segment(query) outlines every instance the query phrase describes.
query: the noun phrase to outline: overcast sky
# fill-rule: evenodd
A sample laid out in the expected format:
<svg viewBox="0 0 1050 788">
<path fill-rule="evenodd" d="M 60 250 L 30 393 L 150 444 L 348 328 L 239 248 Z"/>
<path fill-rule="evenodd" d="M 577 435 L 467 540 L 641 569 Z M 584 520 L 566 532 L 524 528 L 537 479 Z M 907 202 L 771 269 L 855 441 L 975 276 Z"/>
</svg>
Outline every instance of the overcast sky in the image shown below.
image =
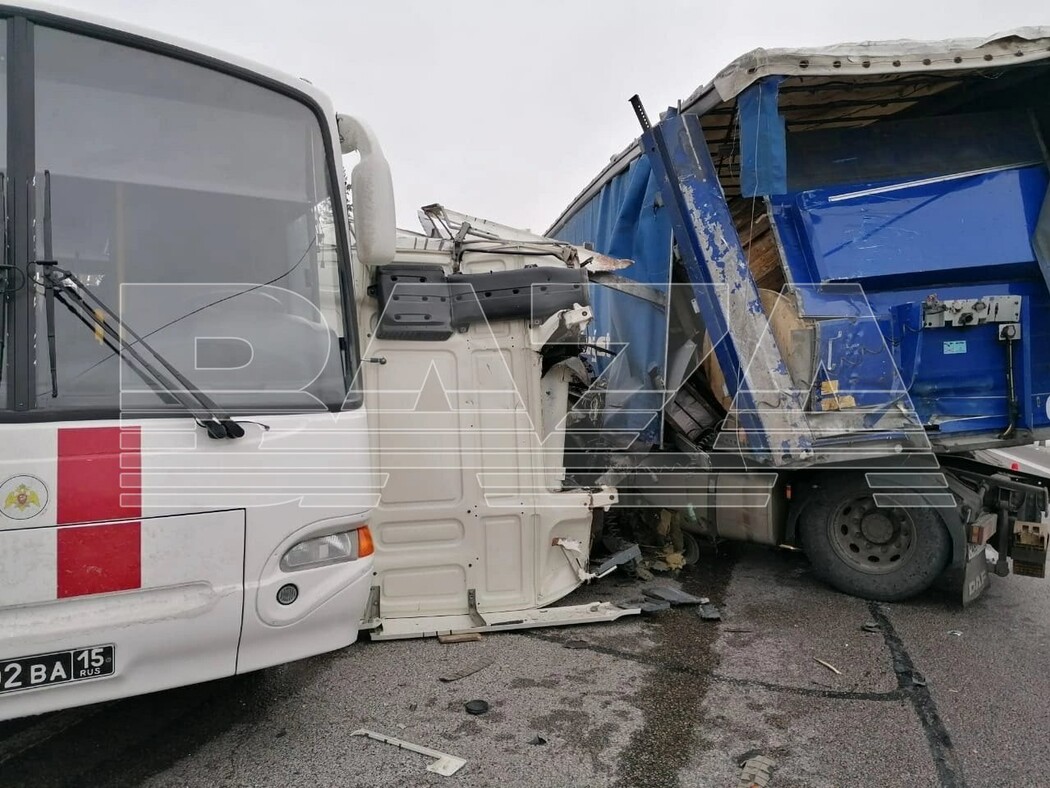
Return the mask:
<svg viewBox="0 0 1050 788">
<path fill-rule="evenodd" d="M 62 4 L 215 46 L 310 80 L 331 96 L 338 110 L 362 116 L 376 129 L 392 168 L 400 225 L 416 228 L 415 209 L 430 202 L 510 224 L 543 230 L 609 159 L 637 136 L 637 125 L 626 99 L 639 92 L 651 115 L 693 91 L 736 56 L 756 47 L 817 45 L 857 40 L 981 36 L 1023 25 L 1050 24 L 1050 6 L 1035 0 L 885 0 L 863 3 L 847 0 L 688 2 L 684 0 L 431 0 L 281 0 L 67 0 Z"/>
</svg>

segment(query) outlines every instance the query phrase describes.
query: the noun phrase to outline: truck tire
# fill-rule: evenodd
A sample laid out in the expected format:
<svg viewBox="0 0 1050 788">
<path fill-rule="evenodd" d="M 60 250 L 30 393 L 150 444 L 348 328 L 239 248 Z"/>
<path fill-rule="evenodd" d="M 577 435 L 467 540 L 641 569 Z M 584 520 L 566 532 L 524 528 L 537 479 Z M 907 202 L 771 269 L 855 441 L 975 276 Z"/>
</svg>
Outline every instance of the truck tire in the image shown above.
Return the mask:
<svg viewBox="0 0 1050 788">
<path fill-rule="evenodd" d="M 835 481 L 815 493 L 800 515 L 799 527 L 802 544 L 816 575 L 827 583 L 848 594 L 875 601 L 897 601 L 909 598 L 927 589 L 945 569 L 951 554 L 951 539 L 945 526 L 934 510 L 926 508 L 878 507 L 864 477 L 847 476 Z"/>
</svg>

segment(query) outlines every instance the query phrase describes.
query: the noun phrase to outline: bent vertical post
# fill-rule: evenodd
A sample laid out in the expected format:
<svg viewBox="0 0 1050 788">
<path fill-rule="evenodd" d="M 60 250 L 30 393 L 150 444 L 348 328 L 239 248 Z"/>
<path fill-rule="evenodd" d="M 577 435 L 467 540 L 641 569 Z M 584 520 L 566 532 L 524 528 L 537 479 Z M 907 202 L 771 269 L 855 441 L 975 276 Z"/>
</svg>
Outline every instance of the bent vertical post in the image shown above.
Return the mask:
<svg viewBox="0 0 1050 788">
<path fill-rule="evenodd" d="M 637 95 L 631 101 L 642 127 L 641 143 L 668 208 L 678 252 L 693 289 L 697 308 L 711 338 L 743 431 L 744 450 L 779 466 L 798 462 L 812 455 L 812 437 L 799 394 L 795 393 L 784 361 L 769 329 L 759 294 L 718 180 L 698 117 L 670 111 L 658 125 L 652 127 Z M 717 341 L 728 335 L 732 341 Z"/>
</svg>

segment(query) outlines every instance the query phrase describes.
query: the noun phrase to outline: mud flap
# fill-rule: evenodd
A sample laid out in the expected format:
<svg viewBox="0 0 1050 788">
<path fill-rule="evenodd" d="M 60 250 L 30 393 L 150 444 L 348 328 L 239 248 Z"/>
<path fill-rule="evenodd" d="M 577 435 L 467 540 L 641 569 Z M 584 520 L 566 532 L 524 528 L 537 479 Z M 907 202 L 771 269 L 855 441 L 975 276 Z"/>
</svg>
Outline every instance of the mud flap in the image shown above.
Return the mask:
<svg viewBox="0 0 1050 788">
<path fill-rule="evenodd" d="M 953 594 L 958 594 L 964 607 L 970 604 L 980 597 L 987 588 L 989 583 L 989 578 L 986 551 L 986 544 L 966 544 L 967 558 L 964 565 L 946 572 L 939 585 Z"/>
</svg>

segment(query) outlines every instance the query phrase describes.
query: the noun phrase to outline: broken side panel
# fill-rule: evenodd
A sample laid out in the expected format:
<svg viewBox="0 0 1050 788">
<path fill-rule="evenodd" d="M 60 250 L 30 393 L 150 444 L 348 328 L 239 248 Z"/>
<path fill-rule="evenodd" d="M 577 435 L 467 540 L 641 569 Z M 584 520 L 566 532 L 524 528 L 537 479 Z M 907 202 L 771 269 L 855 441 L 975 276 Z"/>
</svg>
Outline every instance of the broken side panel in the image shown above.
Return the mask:
<svg viewBox="0 0 1050 788">
<path fill-rule="evenodd" d="M 595 316 L 588 335 L 593 346 L 585 356 L 597 382 L 590 397 L 577 407 L 577 419 L 587 418 L 586 445 L 598 449 L 640 448 L 660 442 L 668 350 L 668 295 L 671 278 L 672 236 L 670 221 L 647 159 L 636 160 L 627 171 L 613 179 L 594 200 L 572 218 L 558 235 L 559 239 L 581 246 L 585 244 L 610 257 L 631 259 L 632 265 L 612 280 L 595 280 L 591 288 Z"/>
<path fill-rule="evenodd" d="M 778 250 L 765 212 L 751 211 L 765 223 L 762 232 L 747 224 L 747 211 L 729 209 L 695 117 L 670 114 L 643 139 L 646 154 L 609 182 L 566 223 L 560 234 L 576 242 L 605 243 L 610 254 L 645 256 L 650 261 L 664 260 L 674 236 L 679 261 L 670 267 L 640 266 L 649 278 L 665 276 L 666 316 L 660 323 L 635 318 L 638 313 L 652 318 L 660 306 L 642 290 L 657 291 L 654 285 L 635 285 L 630 311 L 611 298 L 595 301 L 596 325 L 612 327 L 624 350 L 605 370 L 611 388 L 616 374 L 648 383 L 654 406 L 667 405 L 675 441 L 687 451 L 719 449 L 777 465 L 802 464 L 891 451 L 928 451 L 928 445 L 906 401 L 891 355 L 861 293 L 841 331 L 828 335 L 803 322 L 793 310 L 793 301 L 759 289 L 751 267 L 765 266 L 764 283 L 780 279 Z M 616 431 L 623 423 L 623 402 L 610 394 L 595 407 L 582 400 L 575 413 L 593 447 L 627 448 L 635 435 Z M 818 374 L 856 366 L 859 358 L 866 368 L 879 368 L 878 378 L 862 382 L 875 411 L 858 412 L 858 396 L 840 395 L 837 386 L 847 386 L 851 378 Z M 755 179 L 754 189 L 780 182 L 773 157 L 771 176 Z M 845 361 L 823 355 L 835 345 L 849 353 Z M 666 356 L 674 361 L 658 379 L 653 372 Z M 658 324 L 665 326 L 663 334 L 652 335 Z M 747 245 L 737 230 L 743 222 Z M 625 438 L 619 447 L 612 438 Z M 596 293 L 609 288 L 591 286 Z"/>
<path fill-rule="evenodd" d="M 608 179 L 560 228 L 576 242 L 616 243 L 619 256 L 647 254 L 645 226 L 671 225 L 688 283 L 694 289 L 693 310 L 698 336 L 674 335 L 675 298 L 668 295 L 668 336 L 651 342 L 645 323 L 625 320 L 626 310 L 596 302 L 596 324 L 618 325 L 623 341 L 677 359 L 702 337 L 703 373 L 685 381 L 708 402 L 688 393 L 681 404 L 669 362 L 664 380 L 675 441 L 697 447 L 742 451 L 757 459 L 787 464 L 827 461 L 867 451 L 952 450 L 1031 440 L 1050 430 L 1050 367 L 1036 350 L 1050 341 L 1050 291 L 1038 258 L 1046 244 L 1048 174 L 1043 142 L 1047 113 L 974 105 L 954 115 L 883 120 L 865 125 L 817 124 L 792 128 L 781 116 L 778 78 L 762 79 L 743 92 L 728 143 L 710 148 L 697 118 L 670 113 L 642 139 L 642 155 L 625 171 Z M 729 187 L 719 181 L 711 156 L 732 158 L 739 150 L 739 180 Z M 793 313 L 790 321 L 775 320 L 757 282 L 775 291 L 787 284 L 777 308 Z M 718 439 L 711 442 L 711 399 L 728 412 Z M 1004 299 L 1018 299 L 1017 319 L 987 318 Z M 938 310 L 958 311 L 958 320 L 929 321 Z M 618 413 L 603 407 L 601 427 L 609 427 Z M 643 370 L 625 365 L 636 381 L 644 379 Z M 797 109 L 800 94 L 790 94 L 791 109 Z M 741 194 L 726 203 L 728 187 Z"/>
<path fill-rule="evenodd" d="M 416 637 L 446 632 L 514 628 L 607 620 L 633 612 L 606 607 L 544 610 L 588 579 L 594 514 L 617 501 L 611 488 L 569 488 L 565 483 L 563 447 L 568 384 L 579 371 L 572 362 L 591 316 L 584 274 L 551 254 L 516 254 L 509 248 L 456 255 L 454 244 L 439 239 L 404 239 L 395 263 L 368 272 L 374 287 L 359 300 L 358 314 L 366 347 L 362 372 L 376 467 L 384 474 L 381 498 L 370 523 L 376 542 L 376 579 L 370 620 L 379 638 Z"/>
<path fill-rule="evenodd" d="M 714 351 L 733 399 L 739 427 L 736 437 L 748 452 L 777 466 L 812 459 L 814 442 L 797 393 L 793 388 L 785 362 L 769 331 L 756 285 L 732 221 L 699 120 L 670 111 L 661 122 L 652 128 L 637 97 L 631 100 L 643 129 L 641 143 L 667 207 L 684 273 L 694 290 L 696 307 L 714 344 Z"/>
</svg>

